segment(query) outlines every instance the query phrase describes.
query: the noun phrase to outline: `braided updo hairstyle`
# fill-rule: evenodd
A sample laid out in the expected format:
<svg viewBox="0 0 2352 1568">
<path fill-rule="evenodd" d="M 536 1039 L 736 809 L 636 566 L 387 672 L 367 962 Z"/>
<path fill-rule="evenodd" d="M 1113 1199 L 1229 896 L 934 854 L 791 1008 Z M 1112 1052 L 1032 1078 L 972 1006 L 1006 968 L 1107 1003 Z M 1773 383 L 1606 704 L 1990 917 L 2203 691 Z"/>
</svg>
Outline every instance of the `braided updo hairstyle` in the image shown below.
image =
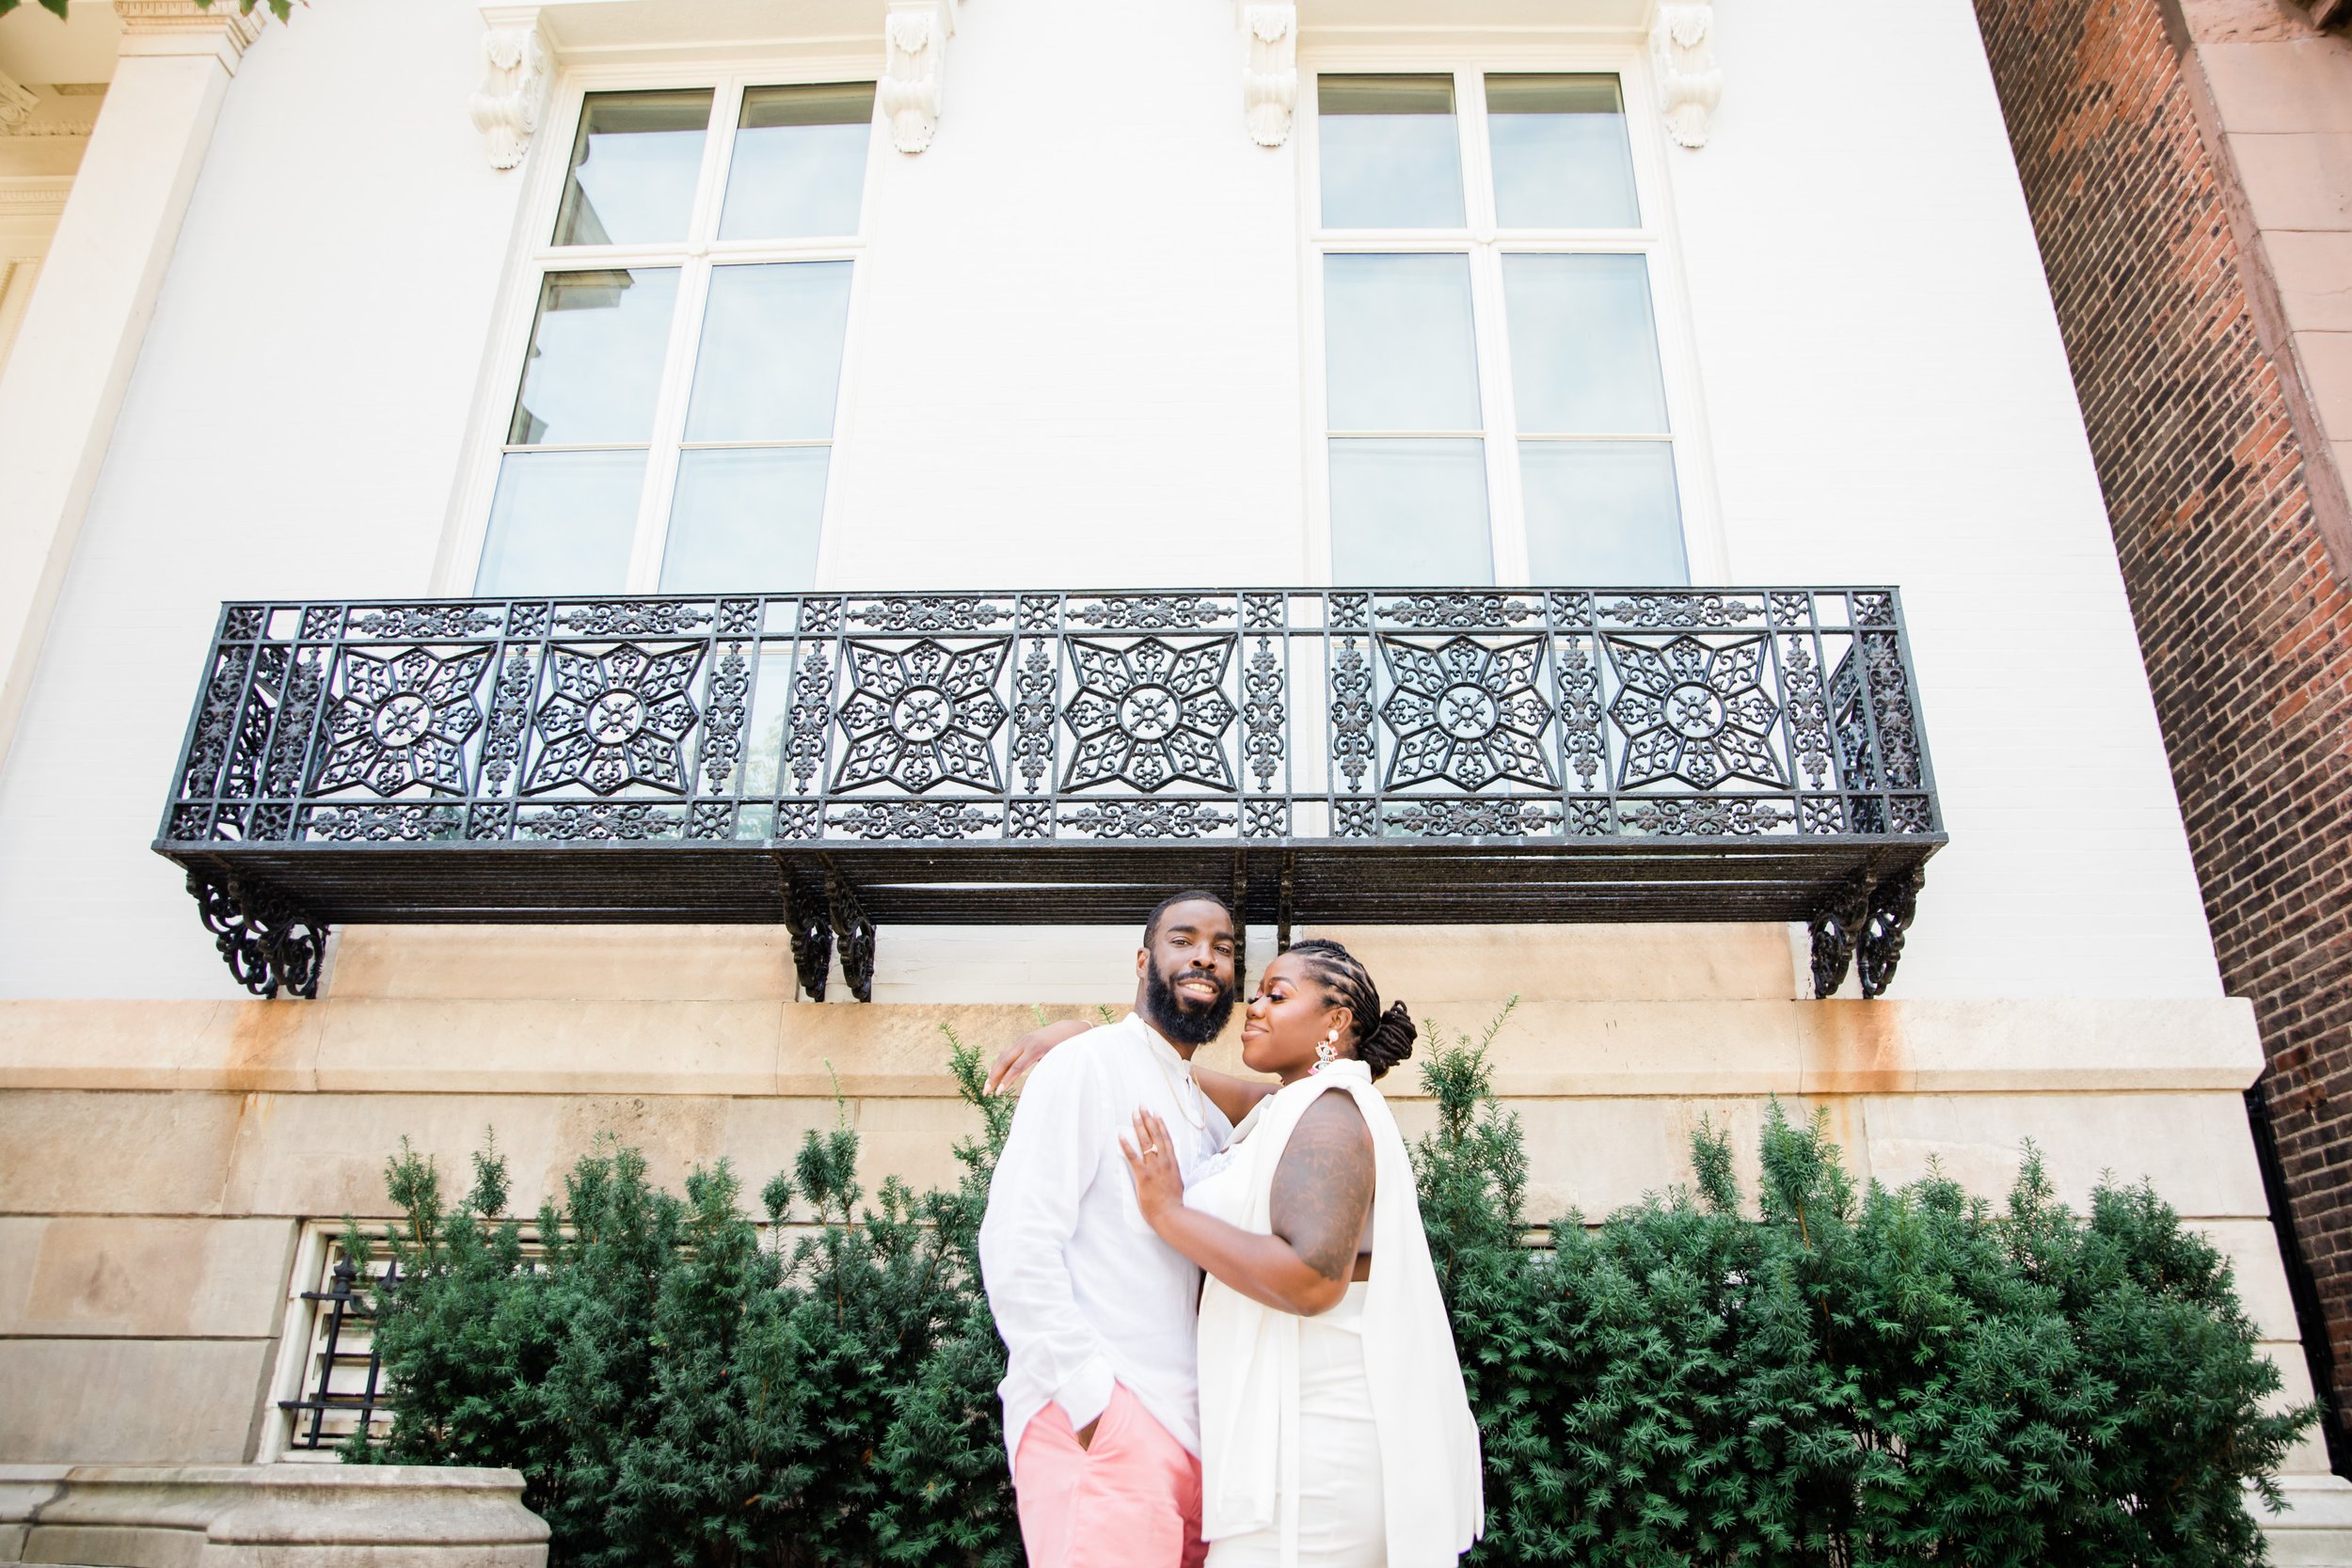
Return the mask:
<svg viewBox="0 0 2352 1568">
<path fill-rule="evenodd" d="M 1291 944 L 1286 954 L 1301 959 L 1336 1003 L 1350 1008 L 1356 1030 L 1355 1052 L 1376 1080 L 1391 1068 L 1410 1057 L 1418 1031 L 1405 1005 L 1397 1002 L 1383 1012 L 1378 992 L 1365 967 L 1339 942 L 1312 938 Z"/>
</svg>

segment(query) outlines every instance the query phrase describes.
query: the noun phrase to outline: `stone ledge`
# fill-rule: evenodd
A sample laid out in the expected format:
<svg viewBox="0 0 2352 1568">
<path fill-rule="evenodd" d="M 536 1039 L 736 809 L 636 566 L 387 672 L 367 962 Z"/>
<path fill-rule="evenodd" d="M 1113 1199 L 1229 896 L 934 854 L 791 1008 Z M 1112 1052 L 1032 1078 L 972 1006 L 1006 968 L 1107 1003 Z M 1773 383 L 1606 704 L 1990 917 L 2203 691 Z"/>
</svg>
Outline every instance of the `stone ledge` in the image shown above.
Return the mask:
<svg viewBox="0 0 2352 1568">
<path fill-rule="evenodd" d="M 543 1568 L 548 1528 L 521 1505 L 522 1477 L 512 1469 L 407 1466 L 241 1465 L 211 1466 L 0 1465 L 0 1530 L 22 1528 L 21 1562 L 84 1565 L 94 1568 Z"/>
<path fill-rule="evenodd" d="M 326 1000 L 311 1003 L 0 1001 L 0 1088 L 182 1091 L 782 1096 L 919 1098 L 953 1097 L 941 1025 L 990 1052 L 1034 1025 L 1031 1008 L 998 1005 L 884 1004 L 860 1006 L 759 1002 Z M 1521 1005 L 1493 1048 L 1497 1092 L 1510 1098 L 2243 1090 L 2263 1066 L 2249 1004 L 2237 999 L 2162 1000 L 1529 1002 Z M 1426 1007 L 1421 1017 L 1448 1034 L 1479 1031 L 1502 1003 L 1460 1000 Z M 1203 1065 L 1237 1068 L 1236 1028 L 1204 1053 Z M 1406 1070 L 1388 1088 L 1399 1100 L 1418 1097 L 1418 1076 Z M 1083 1016 L 1065 1006 L 1047 1016 Z"/>
<path fill-rule="evenodd" d="M 2279 1568 L 2352 1568 L 2352 1483 L 2332 1475 L 2288 1475 L 2279 1479 L 2287 1505 L 2286 1513 L 2273 1515 L 2249 1493 L 2248 1505 L 2268 1543 L 2271 1562 Z"/>
</svg>

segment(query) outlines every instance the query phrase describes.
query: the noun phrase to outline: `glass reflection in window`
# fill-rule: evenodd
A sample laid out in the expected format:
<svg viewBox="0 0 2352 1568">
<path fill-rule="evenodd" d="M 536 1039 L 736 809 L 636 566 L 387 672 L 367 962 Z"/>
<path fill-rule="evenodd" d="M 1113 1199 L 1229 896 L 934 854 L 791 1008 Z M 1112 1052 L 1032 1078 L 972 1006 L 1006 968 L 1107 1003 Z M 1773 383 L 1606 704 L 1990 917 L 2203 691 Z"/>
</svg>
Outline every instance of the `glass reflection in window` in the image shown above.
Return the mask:
<svg viewBox="0 0 2352 1568">
<path fill-rule="evenodd" d="M 558 245 L 657 244 L 683 240 L 687 236 L 714 93 L 707 90 L 591 94 L 585 101 L 553 239 Z"/>
<path fill-rule="evenodd" d="M 720 238 L 729 241 L 856 234 L 876 92 L 871 82 L 751 88 L 744 95 L 723 207 Z"/>
</svg>

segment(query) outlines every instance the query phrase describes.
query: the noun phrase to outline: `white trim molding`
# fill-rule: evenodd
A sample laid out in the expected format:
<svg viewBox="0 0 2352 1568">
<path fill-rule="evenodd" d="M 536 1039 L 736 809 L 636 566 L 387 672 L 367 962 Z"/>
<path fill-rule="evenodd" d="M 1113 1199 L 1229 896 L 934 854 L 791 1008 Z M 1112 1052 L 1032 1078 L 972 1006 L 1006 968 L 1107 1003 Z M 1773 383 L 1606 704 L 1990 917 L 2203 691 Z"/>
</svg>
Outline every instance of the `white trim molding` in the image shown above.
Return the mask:
<svg viewBox="0 0 2352 1568">
<path fill-rule="evenodd" d="M 1669 133 L 1683 149 L 1704 148 L 1710 135 L 1712 116 L 1720 101 L 1724 82 L 1712 43 L 1713 8 L 1710 0 L 1665 0 L 1657 7 L 1648 40 L 1661 118 Z"/>
<path fill-rule="evenodd" d="M 1296 55 L 1298 19 L 1295 0 L 1237 0 L 1248 55 L 1243 73 L 1243 101 L 1248 132 L 1259 145 L 1269 148 L 1282 146 L 1290 137 L 1299 87 Z"/>
<path fill-rule="evenodd" d="M 881 106 L 887 118 L 894 146 L 902 153 L 920 153 L 930 145 L 942 109 L 946 48 L 955 30 L 955 0 L 888 0 L 884 21 L 885 68 L 877 87 Z"/>
<path fill-rule="evenodd" d="M 470 119 L 485 140 L 485 153 L 491 167 L 504 171 L 521 165 L 547 106 L 551 87 L 553 55 L 539 6 L 484 8 L 485 33 L 483 46 L 485 72 L 482 87 L 470 98 Z"/>
<path fill-rule="evenodd" d="M 217 55 L 222 64 L 232 72 L 245 53 L 261 37 L 261 21 L 226 2 L 201 8 L 192 0 L 114 0 L 113 7 L 123 28 L 117 51 L 123 56 L 157 56 Z"/>
</svg>

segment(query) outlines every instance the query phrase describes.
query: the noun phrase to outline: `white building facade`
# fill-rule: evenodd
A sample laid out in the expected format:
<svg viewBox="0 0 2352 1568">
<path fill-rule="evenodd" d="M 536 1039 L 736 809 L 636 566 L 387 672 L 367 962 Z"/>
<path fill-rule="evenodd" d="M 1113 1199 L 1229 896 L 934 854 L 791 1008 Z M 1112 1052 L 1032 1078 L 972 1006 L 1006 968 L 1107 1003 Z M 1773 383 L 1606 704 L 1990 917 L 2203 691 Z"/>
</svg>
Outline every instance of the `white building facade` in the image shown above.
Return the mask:
<svg viewBox="0 0 2352 1568">
<path fill-rule="evenodd" d="M 1465 1027 L 1517 994 L 1499 1082 L 1529 1127 L 1536 1209 L 1599 1212 L 1676 1180 L 1700 1115 L 1754 1134 L 1767 1096 L 1825 1106 L 1856 1168 L 1889 1182 L 1943 1168 L 1996 1195 L 2033 1138 L 2069 1197 L 2140 1173 L 2227 1248 L 2295 1398 L 2310 1392 L 2240 1094 L 2263 1066 L 2249 1010 L 2223 994 L 2066 360 L 1973 13 L 1964 1 L 1740 0 L 1241 0 L 1106 8 L 1057 0 L 320 0 L 282 24 L 210 15 L 181 0 L 76 0 L 70 24 L 27 7 L 0 21 L 0 1462 L 244 1463 L 298 1457 L 309 1308 L 337 1217 L 382 1212 L 381 1160 L 404 1133 L 453 1163 L 495 1124 L 526 1208 L 598 1131 L 643 1142 L 663 1176 L 723 1153 L 763 1174 L 847 1092 L 876 1169 L 933 1179 L 961 1123 L 933 1028 L 1009 1038 L 1030 1012 L 1123 998 L 1135 930 L 1066 863 L 1025 872 L 1021 902 L 951 899 L 998 873 L 872 804 L 948 802 L 1004 849 L 1023 790 L 1022 632 L 1062 651 L 1038 754 L 1067 838 L 1097 763 L 1142 803 L 1216 794 L 1190 828 L 1138 808 L 1136 881 L 1232 863 L 1261 958 L 1292 928 L 1347 932 L 1390 994 Z M 1614 903 L 1586 888 L 1556 588 L 1560 586 L 1687 593 L 1664 622 L 1599 624 L 1588 791 L 1639 794 L 1646 687 L 1613 648 L 1761 644 L 1773 714 L 1741 739 L 1738 680 L 1701 676 L 1719 706 L 1655 776 L 1692 800 L 1736 774 L 1804 832 L 1787 616 L 1810 617 L 1825 663 L 1877 624 L 1846 585 L 1898 588 L 1927 806 L 1886 794 L 1882 883 L 1934 851 L 1885 994 L 1817 997 L 1809 921 L 1681 861 L 1638 862 Z M 430 857 L 478 837 L 501 672 L 523 632 L 405 622 L 370 641 L 339 607 L 298 809 L 310 837 L 405 841 L 423 892 L 350 895 L 383 918 L 333 917 L 314 1000 L 250 995 L 153 842 L 181 800 L 214 644 L 302 643 L 308 606 L 594 602 L 638 606 L 533 673 L 501 850 L 479 887 Z M 1347 821 L 1338 598 L 1355 589 L 1460 591 L 1381 644 L 1370 772 L 1501 805 L 1461 831 L 1487 859 L 1415 862 L 1369 893 L 1319 874 Z M 689 859 L 685 774 L 712 788 L 711 715 L 737 703 L 720 839 L 771 856 L 761 915 Z M 1396 660 L 1459 638 L 1540 672 L 1472 736 Z M 531 778 L 571 803 L 577 886 L 668 841 L 681 857 L 559 910 L 527 889 Z M 834 703 L 815 738 L 824 849 L 790 844 L 796 676 L 823 633 Z M 2332 1561 L 2340 1498 L 2314 1440 L 2290 1478 L 2305 1561 Z M 1267 719 L 1246 685 L 1253 591 L 1285 627 L 1282 714 Z M 1525 853 L 1563 865 L 1559 911 L 1481 901 L 1482 877 Z M 1105 604 L 1179 590 L 1209 619 L 1119 621 Z M 929 893 L 858 844 L 930 838 Z M 1225 626 L 1237 640 L 1192 692 L 1167 672 Z M 649 607 L 700 596 L 711 620 L 674 647 Z M 819 1004 L 797 975 L 833 923 L 845 940 Z M 994 594 L 1001 645 L 937 617 Z M 1117 631 L 1123 671 L 1097 680 L 1072 647 Z M 930 726 L 891 705 L 936 686 L 958 714 Z M 1251 774 L 1253 725 L 1281 730 L 1279 775 Z M 1174 695 L 1161 727 L 1115 712 L 1147 688 Z M 1251 788 L 1293 813 L 1252 847 Z"/>
</svg>

